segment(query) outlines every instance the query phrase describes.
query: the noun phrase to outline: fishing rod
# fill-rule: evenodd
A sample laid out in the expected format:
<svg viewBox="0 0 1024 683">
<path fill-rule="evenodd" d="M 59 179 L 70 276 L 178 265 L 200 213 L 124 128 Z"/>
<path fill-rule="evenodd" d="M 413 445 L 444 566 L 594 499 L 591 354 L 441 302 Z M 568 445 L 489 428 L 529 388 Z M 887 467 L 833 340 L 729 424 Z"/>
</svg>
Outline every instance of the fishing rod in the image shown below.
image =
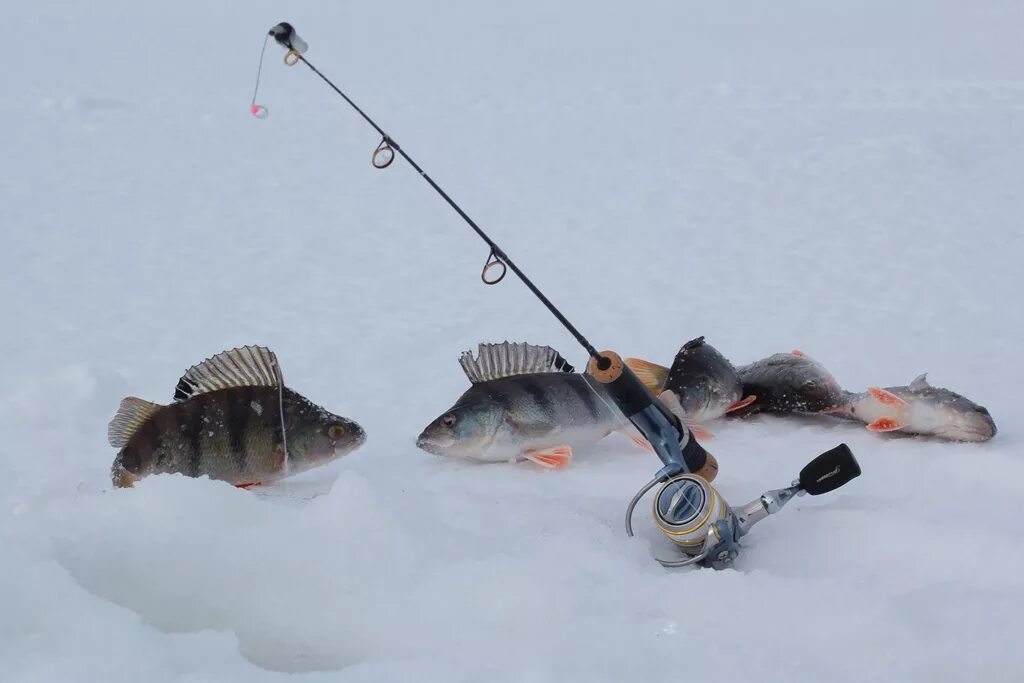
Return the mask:
<svg viewBox="0 0 1024 683">
<path fill-rule="evenodd" d="M 641 498 L 657 484 L 663 485 L 654 502 L 654 518 L 659 527 L 688 557 L 682 560 L 657 560 L 668 567 L 698 564 L 721 569 L 731 565 L 739 550 L 738 541 L 754 523 L 779 510 L 791 498 L 803 494 L 817 495 L 833 490 L 859 475 L 861 469 L 845 443 L 813 459 L 789 488 L 770 491 L 743 508 L 730 508 L 710 484 L 718 472 L 717 461 L 693 437 L 686 425 L 651 393 L 614 351 L 598 351 L 489 235 L 419 165 L 383 128 L 305 57 L 308 47 L 289 22 L 281 22 L 270 29 L 263 43 L 250 112 L 258 118 L 266 118 L 268 110 L 256 102 L 267 43 L 271 37 L 286 50 L 283 63 L 291 67 L 301 62 L 349 104 L 382 138 L 371 157 L 373 167 L 385 170 L 399 154 L 491 249 L 480 275 L 485 285 L 498 285 L 510 269 L 589 354 L 587 372 L 605 387 L 618 408 L 649 442 L 664 465 L 651 481 L 640 490 L 627 507 L 626 527 L 628 535 L 633 536 L 632 521 L 634 508 Z"/>
</svg>

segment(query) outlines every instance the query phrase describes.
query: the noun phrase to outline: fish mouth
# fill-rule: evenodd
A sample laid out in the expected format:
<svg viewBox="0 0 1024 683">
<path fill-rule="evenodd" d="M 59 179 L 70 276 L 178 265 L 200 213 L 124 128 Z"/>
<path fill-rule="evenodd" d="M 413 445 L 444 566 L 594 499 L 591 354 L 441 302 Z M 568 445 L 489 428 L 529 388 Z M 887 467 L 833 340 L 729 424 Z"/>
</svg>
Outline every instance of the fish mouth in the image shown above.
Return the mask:
<svg viewBox="0 0 1024 683">
<path fill-rule="evenodd" d="M 943 432 L 941 435 L 948 439 L 957 441 L 968 442 L 982 442 L 987 441 L 993 438 L 997 432 L 997 430 L 994 425 L 986 425 L 977 427 L 954 429 Z"/>
<path fill-rule="evenodd" d="M 442 447 L 424 433 L 419 436 L 416 441 L 416 446 L 422 450 L 435 455 L 446 455 Z"/>
</svg>

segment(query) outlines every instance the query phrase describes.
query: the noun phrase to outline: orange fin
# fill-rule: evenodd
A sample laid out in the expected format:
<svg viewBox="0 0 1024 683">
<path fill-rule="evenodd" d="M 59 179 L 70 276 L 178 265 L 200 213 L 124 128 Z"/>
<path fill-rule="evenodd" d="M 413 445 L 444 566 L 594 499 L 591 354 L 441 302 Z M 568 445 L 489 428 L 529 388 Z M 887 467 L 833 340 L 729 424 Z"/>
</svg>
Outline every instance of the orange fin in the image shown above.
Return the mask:
<svg viewBox="0 0 1024 683">
<path fill-rule="evenodd" d="M 714 434 L 700 423 L 693 420 L 683 418 L 682 421 L 687 427 L 695 438 L 699 441 L 707 441 L 715 438 Z"/>
<path fill-rule="evenodd" d="M 568 446 L 561 446 L 548 450 L 535 450 L 524 453 L 524 457 L 532 462 L 547 468 L 556 469 L 563 469 L 570 463 L 572 456 L 572 449 Z"/>
<path fill-rule="evenodd" d="M 656 395 L 660 393 L 669 374 L 669 368 L 655 364 L 645 360 L 636 358 L 627 358 L 624 362 L 650 391 Z"/>
<path fill-rule="evenodd" d="M 726 413 L 732 412 L 746 407 L 756 401 L 757 397 L 756 395 L 750 395 L 733 403 L 726 409 Z"/>
<path fill-rule="evenodd" d="M 253 488 L 259 487 L 262 485 L 261 482 L 247 482 L 245 483 L 235 484 L 234 486 L 238 488 L 247 490 Z"/>
<path fill-rule="evenodd" d="M 791 351 L 791 355 L 793 355 L 799 357 L 806 357 L 806 354 L 802 351 L 798 349 L 795 349 Z"/>
<path fill-rule="evenodd" d="M 668 409 L 685 424 L 695 438 L 699 441 L 707 441 L 715 438 L 713 433 L 700 423 L 687 416 L 684 411 L 677 395 L 672 390 L 668 390 L 659 394 L 659 398 Z"/>
<path fill-rule="evenodd" d="M 904 427 L 905 423 L 897 419 L 888 417 L 882 417 L 867 425 L 868 429 L 875 432 L 883 432 L 896 431 Z"/>
<path fill-rule="evenodd" d="M 653 447 L 634 427 L 628 426 L 618 431 L 622 434 L 627 437 L 639 448 L 649 452 L 655 451 Z"/>
<path fill-rule="evenodd" d="M 903 407 L 907 407 L 908 403 L 898 396 L 886 390 L 875 387 L 869 387 L 868 392 L 871 396 L 881 403 L 885 405 Z"/>
<path fill-rule="evenodd" d="M 134 486 L 134 483 L 141 478 L 129 472 L 122 466 L 117 465 L 112 471 L 112 481 L 115 487 L 122 488 L 129 488 Z"/>
</svg>

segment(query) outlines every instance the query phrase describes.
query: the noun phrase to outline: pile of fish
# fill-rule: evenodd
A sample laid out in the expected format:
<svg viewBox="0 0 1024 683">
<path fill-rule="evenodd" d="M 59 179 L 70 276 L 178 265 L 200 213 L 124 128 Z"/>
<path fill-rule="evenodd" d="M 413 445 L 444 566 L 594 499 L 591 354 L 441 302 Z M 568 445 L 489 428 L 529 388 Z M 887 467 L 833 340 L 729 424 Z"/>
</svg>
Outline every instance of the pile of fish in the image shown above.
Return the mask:
<svg viewBox="0 0 1024 683">
<path fill-rule="evenodd" d="M 952 441 L 975 442 L 986 441 L 996 434 L 996 426 L 987 409 L 950 390 L 931 386 L 923 373 L 906 386 L 872 387 L 861 393 L 845 391 L 823 365 L 799 351 L 779 353 L 736 369 L 701 337 L 685 344 L 669 369 L 638 359 L 627 359 L 627 363 L 654 393 L 676 414 L 701 430 L 706 438 L 709 434 L 699 423 L 725 415 L 740 416 L 758 412 L 780 414 L 826 415 L 863 422 L 872 431 L 932 436 Z"/>
<path fill-rule="evenodd" d="M 118 451 L 110 473 L 116 487 L 129 487 L 148 474 L 171 473 L 222 480 L 243 488 L 263 485 L 334 460 L 358 449 L 367 437 L 358 423 L 331 413 L 285 386 L 276 356 L 266 347 L 247 346 L 222 352 L 188 369 L 178 382 L 171 404 L 161 405 L 133 397 L 125 398 L 108 428 L 108 440 Z M 987 441 L 997 430 L 987 409 L 956 393 L 929 385 L 924 374 L 906 386 L 872 387 L 861 393 L 847 392 L 822 365 L 801 352 L 779 353 L 738 368 L 701 337 L 683 344 L 670 368 L 632 357 L 625 362 L 662 402 L 702 441 L 714 437 L 704 424 L 715 419 L 760 413 L 822 415 L 863 422 L 872 431 L 927 435 L 955 441 Z M 479 345 L 476 356 L 467 350 L 459 360 L 471 386 L 418 436 L 416 446 L 430 453 L 480 462 L 529 461 L 548 468 L 565 468 L 576 449 L 588 447 L 614 432 L 622 432 L 642 448 L 651 448 L 616 406 L 603 385 L 586 373 L 579 373 L 552 347 L 508 342 Z"/>
</svg>

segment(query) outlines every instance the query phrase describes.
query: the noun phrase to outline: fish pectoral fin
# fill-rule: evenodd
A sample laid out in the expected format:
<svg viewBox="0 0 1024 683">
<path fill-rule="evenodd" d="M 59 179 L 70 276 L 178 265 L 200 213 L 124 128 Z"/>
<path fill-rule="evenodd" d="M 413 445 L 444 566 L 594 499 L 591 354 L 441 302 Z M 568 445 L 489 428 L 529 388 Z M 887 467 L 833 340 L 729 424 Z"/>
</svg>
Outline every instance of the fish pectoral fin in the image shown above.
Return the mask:
<svg viewBox="0 0 1024 683">
<path fill-rule="evenodd" d="M 669 373 L 669 368 L 638 358 L 627 358 L 624 362 L 629 368 L 653 394 L 657 396 L 660 392 L 664 385 Z"/>
<path fill-rule="evenodd" d="M 749 395 L 733 403 L 726 409 L 726 413 L 729 413 L 743 409 L 755 402 L 758 397 L 755 395 Z"/>
<path fill-rule="evenodd" d="M 877 387 L 869 387 L 868 392 L 871 396 L 884 405 L 904 408 L 908 406 L 907 402 L 893 393 Z"/>
<path fill-rule="evenodd" d="M 695 438 L 699 441 L 704 441 L 713 440 L 715 437 L 714 433 L 709 430 L 702 424 L 694 420 L 686 418 L 681 418 L 682 421 L 690 431 L 694 438 Z"/>
<path fill-rule="evenodd" d="M 570 463 L 572 456 L 572 449 L 568 446 L 561 446 L 551 449 L 540 449 L 528 451 L 523 454 L 526 459 L 540 466 L 552 469 L 563 469 Z"/>
<path fill-rule="evenodd" d="M 631 425 L 628 425 L 617 431 L 631 440 L 636 446 L 645 451 L 649 452 L 653 452 L 654 448 L 649 442 L 636 428 Z"/>
<path fill-rule="evenodd" d="M 887 417 L 882 417 L 867 425 L 867 429 L 876 432 L 887 432 L 901 430 L 905 425 L 905 423 L 895 418 Z"/>
<path fill-rule="evenodd" d="M 714 434 L 700 423 L 686 415 L 682 407 L 678 396 L 672 390 L 668 390 L 659 394 L 659 399 L 689 430 L 694 437 L 700 441 L 705 441 L 715 439 Z"/>
</svg>

